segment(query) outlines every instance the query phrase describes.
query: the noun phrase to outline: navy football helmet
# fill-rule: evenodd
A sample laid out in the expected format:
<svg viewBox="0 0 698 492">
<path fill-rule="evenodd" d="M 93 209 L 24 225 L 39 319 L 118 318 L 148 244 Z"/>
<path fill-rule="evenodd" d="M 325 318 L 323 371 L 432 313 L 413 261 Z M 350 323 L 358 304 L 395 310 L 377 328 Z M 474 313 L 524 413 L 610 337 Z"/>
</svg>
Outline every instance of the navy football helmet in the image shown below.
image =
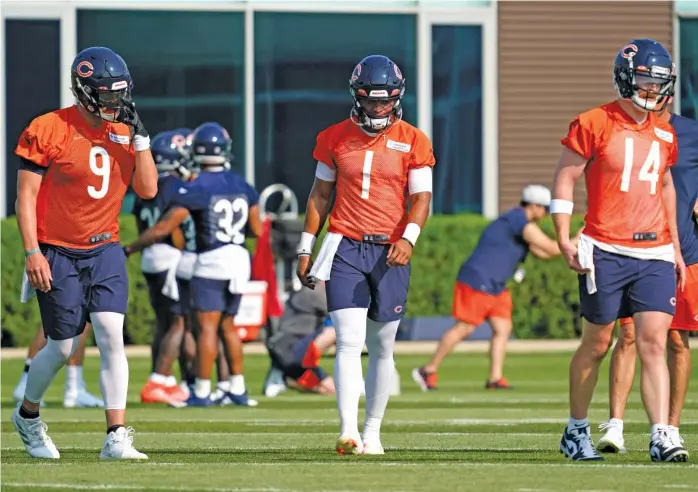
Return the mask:
<svg viewBox="0 0 698 492">
<path fill-rule="evenodd" d="M 631 41 L 620 50 L 615 59 L 613 75 L 614 85 L 620 97 L 624 99 L 631 99 L 636 106 L 645 111 L 660 111 L 664 109 L 674 94 L 676 75 L 675 65 L 669 52 L 657 41 L 650 39 L 636 39 Z"/>
<path fill-rule="evenodd" d="M 230 163 L 233 159 L 232 148 L 232 141 L 226 129 L 219 124 L 214 122 L 208 122 L 202 124 L 196 128 L 191 136 L 191 155 L 194 165 L 199 166 L 203 169 L 207 166 L 223 166 L 229 169 Z"/>
<path fill-rule="evenodd" d="M 158 134 L 152 139 L 150 148 L 152 153 L 156 168 L 159 173 L 169 173 L 173 172 L 186 180 L 191 174 L 187 166 L 188 162 L 188 155 L 186 150 L 187 138 L 192 130 L 185 128 L 181 128 L 176 130 L 166 131 Z"/>
<path fill-rule="evenodd" d="M 120 56 L 110 49 L 105 47 L 91 47 L 82 51 L 75 57 L 71 69 L 71 90 L 81 105 L 91 113 L 107 121 L 115 121 L 119 113 L 125 105 L 124 99 L 129 99 L 134 84 L 126 64 Z"/>
<path fill-rule="evenodd" d="M 387 57 L 380 55 L 369 55 L 356 65 L 349 81 L 349 87 L 354 103 L 350 116 L 352 120 L 367 131 L 378 131 L 383 130 L 402 118 L 402 108 L 401 101 L 405 91 L 405 80 L 398 66 Z"/>
</svg>

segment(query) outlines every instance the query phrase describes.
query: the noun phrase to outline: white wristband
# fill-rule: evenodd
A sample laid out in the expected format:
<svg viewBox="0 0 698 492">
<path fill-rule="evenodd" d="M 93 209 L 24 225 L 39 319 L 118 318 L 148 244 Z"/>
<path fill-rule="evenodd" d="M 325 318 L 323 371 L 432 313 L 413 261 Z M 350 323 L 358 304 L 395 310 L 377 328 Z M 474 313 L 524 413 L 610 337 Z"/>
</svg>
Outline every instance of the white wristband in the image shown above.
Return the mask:
<svg viewBox="0 0 698 492">
<path fill-rule="evenodd" d="M 420 226 L 415 223 L 408 223 L 403 233 L 402 238 L 406 240 L 414 247 L 421 232 Z"/>
<path fill-rule="evenodd" d="M 550 203 L 550 214 L 564 214 L 571 215 L 573 212 L 574 204 L 572 201 L 556 199 L 553 199 Z"/>
<path fill-rule="evenodd" d="M 313 248 L 316 241 L 316 236 L 310 233 L 306 232 L 302 232 L 297 252 L 298 256 L 308 256 L 312 255 Z"/>
<path fill-rule="evenodd" d="M 149 136 L 144 137 L 139 135 L 135 135 L 133 139 L 134 147 L 137 152 L 148 150 L 150 147 L 150 140 Z"/>
</svg>

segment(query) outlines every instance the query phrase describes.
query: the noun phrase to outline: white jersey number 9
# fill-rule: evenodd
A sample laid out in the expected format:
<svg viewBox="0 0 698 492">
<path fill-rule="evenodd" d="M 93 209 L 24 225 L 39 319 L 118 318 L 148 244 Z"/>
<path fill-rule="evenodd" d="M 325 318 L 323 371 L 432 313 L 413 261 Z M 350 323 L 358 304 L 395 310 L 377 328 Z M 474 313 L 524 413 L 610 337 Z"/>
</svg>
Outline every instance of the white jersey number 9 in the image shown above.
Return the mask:
<svg viewBox="0 0 698 492">
<path fill-rule="evenodd" d="M 89 167 L 93 174 L 102 178 L 101 186 L 98 188 L 91 186 L 87 187 L 88 194 L 95 199 L 101 199 L 105 197 L 108 191 L 110 175 L 110 158 L 107 152 L 103 147 L 95 146 L 90 150 L 89 159 Z M 100 159 L 97 158 L 99 155 Z"/>
<path fill-rule="evenodd" d="M 660 147 L 658 141 L 653 141 L 644 163 L 640 169 L 638 179 L 641 181 L 646 181 L 650 182 L 650 195 L 655 195 L 657 190 L 657 184 L 659 180 L 659 173 L 661 158 Z M 621 192 L 628 192 L 630 188 L 631 174 L 634 161 L 634 142 L 633 138 L 625 138 L 625 159 L 620 188 Z"/>
<path fill-rule="evenodd" d="M 217 240 L 223 243 L 232 243 L 238 245 L 243 244 L 245 240 L 245 234 L 242 232 L 247 222 L 249 215 L 249 209 L 247 201 L 241 198 L 237 198 L 231 201 L 223 199 L 218 201 L 214 204 L 213 211 L 216 213 L 222 213 L 222 217 L 218 220 L 219 229 L 215 234 Z M 234 221 L 235 214 L 239 214 L 238 220 Z"/>
</svg>

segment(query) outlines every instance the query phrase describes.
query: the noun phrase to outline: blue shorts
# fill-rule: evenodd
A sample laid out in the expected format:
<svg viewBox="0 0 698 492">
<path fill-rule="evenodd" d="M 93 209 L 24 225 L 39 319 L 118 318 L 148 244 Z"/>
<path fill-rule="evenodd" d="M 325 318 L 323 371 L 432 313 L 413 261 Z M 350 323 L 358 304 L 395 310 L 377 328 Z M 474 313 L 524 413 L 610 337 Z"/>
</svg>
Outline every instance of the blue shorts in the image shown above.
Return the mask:
<svg viewBox="0 0 698 492">
<path fill-rule="evenodd" d="M 37 290 L 37 296 L 45 335 L 54 340 L 66 340 L 79 335 L 83 332 L 90 313 L 101 312 L 111 312 L 123 314 L 127 312 L 129 287 L 126 266 L 126 259 L 121 246 L 117 243 L 109 243 L 87 251 L 63 248 L 47 245 L 41 245 L 42 251 L 50 266 L 53 279 L 50 292 L 44 293 Z"/>
<path fill-rule="evenodd" d="M 179 278 L 177 278 L 177 282 L 179 294 L 179 300 L 171 309 L 172 314 L 182 316 L 186 316 L 191 314 L 191 292 L 190 287 L 191 281 Z"/>
<path fill-rule="evenodd" d="M 239 311 L 242 295 L 230 293 L 228 289 L 229 281 L 225 280 L 208 279 L 200 277 L 193 277 L 190 283 L 191 301 L 192 309 L 205 312 L 220 312 L 234 317 Z"/>
<path fill-rule="evenodd" d="M 191 312 L 190 304 L 191 300 L 189 289 L 190 281 L 177 278 L 177 282 L 179 294 L 179 300 L 177 301 L 161 293 L 167 280 L 167 271 L 156 273 L 143 273 L 148 285 L 149 294 L 152 306 L 157 316 L 165 318 L 170 315 L 180 316 L 188 314 Z"/>
<path fill-rule="evenodd" d="M 677 281 L 674 264 L 666 261 L 654 260 L 643 260 L 620 255 L 594 248 L 593 255 L 597 292 L 593 294 L 588 293 L 586 282 L 586 275 L 578 275 L 581 307 L 581 315 L 588 321 L 595 324 L 604 325 L 612 322 L 619 318 L 629 317 L 638 312 L 664 312 L 673 316 L 675 312 Z"/>
<path fill-rule="evenodd" d="M 410 265 L 389 267 L 386 262 L 390 245 L 369 243 L 353 240 L 345 237 L 341 240 L 332 263 L 330 278 L 326 283 L 326 293 L 329 312 L 350 308 L 368 308 L 368 317 L 377 322 L 388 322 L 398 320 L 404 316 L 410 280 Z"/>
</svg>

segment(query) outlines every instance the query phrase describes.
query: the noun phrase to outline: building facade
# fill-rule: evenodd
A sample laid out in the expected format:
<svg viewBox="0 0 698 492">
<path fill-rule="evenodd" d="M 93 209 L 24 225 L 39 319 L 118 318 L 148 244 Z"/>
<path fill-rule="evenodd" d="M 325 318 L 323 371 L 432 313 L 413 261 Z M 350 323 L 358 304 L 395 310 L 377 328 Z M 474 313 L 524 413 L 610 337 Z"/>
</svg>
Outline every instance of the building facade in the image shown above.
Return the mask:
<svg viewBox="0 0 698 492">
<path fill-rule="evenodd" d="M 382 53 L 394 59 L 407 79 L 404 119 L 422 128 L 432 139 L 438 163 L 435 169 L 433 213 L 477 212 L 492 217 L 517 202 L 521 187 L 534 181 L 549 185 L 567 123 L 576 113 L 614 98 L 610 67 L 616 51 L 632 37 L 654 37 L 674 51 L 681 71 L 680 98 L 675 107 L 694 117 L 698 96 L 693 89 L 698 63 L 698 21 L 685 2 L 622 2 L 518 2 L 417 0 L 320 2 L 241 0 L 166 1 L 80 0 L 43 2 L 9 0 L 2 4 L 0 71 L 1 97 L 0 138 L 0 211 L 4 217 L 14 212 L 17 161 L 12 151 L 23 128 L 35 115 L 73 103 L 68 72 L 73 58 L 83 47 L 107 45 L 125 57 L 135 81 L 134 99 L 150 133 L 217 120 L 234 136 L 235 167 L 260 189 L 279 181 L 289 185 L 303 204 L 312 184 L 315 165 L 311 156 L 317 133 L 328 125 L 348 117 L 351 103 L 347 85 L 352 68 L 364 55 Z"/>
</svg>

